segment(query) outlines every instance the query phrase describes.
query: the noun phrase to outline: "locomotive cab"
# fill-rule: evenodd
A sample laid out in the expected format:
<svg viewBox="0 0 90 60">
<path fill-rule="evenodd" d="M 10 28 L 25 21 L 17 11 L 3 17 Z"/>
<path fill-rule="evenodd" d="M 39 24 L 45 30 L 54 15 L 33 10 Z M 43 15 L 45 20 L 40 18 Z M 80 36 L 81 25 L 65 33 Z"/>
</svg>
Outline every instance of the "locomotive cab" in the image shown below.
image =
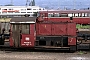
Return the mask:
<svg viewBox="0 0 90 60">
<path fill-rule="evenodd" d="M 10 46 L 18 48 L 23 47 L 34 47 L 34 43 L 35 37 L 34 32 L 35 34 L 35 18 L 31 17 L 30 18 L 28 17 L 20 17 L 18 18 L 12 18 L 10 22 L 11 26 L 10 37 Z"/>
</svg>

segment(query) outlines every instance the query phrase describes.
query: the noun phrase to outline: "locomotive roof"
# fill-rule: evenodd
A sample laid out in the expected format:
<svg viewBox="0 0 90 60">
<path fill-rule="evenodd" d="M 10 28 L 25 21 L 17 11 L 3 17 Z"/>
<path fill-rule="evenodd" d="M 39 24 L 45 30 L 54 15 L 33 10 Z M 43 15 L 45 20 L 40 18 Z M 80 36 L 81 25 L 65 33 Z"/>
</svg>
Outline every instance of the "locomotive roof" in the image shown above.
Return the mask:
<svg viewBox="0 0 90 60">
<path fill-rule="evenodd" d="M 15 17 L 11 19 L 10 23 L 35 23 L 36 17 Z"/>
<path fill-rule="evenodd" d="M 90 13 L 90 10 L 48 10 L 46 11 L 41 11 L 38 13 Z"/>
</svg>

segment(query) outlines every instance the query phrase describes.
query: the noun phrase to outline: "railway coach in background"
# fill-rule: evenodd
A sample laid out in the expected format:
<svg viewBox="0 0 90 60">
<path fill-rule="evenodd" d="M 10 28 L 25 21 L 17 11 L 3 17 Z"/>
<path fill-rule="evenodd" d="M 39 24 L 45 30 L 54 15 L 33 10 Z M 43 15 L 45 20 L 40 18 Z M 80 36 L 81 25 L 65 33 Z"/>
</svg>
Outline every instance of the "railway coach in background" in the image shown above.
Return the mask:
<svg viewBox="0 0 90 60">
<path fill-rule="evenodd" d="M 73 20 L 73 22 L 75 22 L 77 24 L 90 24 L 90 10 L 50 10 L 52 11 L 48 10 L 46 11 L 39 11 L 38 13 L 38 17 L 39 21 L 46 20 L 53 21 L 64 22 L 68 21 Z"/>
</svg>

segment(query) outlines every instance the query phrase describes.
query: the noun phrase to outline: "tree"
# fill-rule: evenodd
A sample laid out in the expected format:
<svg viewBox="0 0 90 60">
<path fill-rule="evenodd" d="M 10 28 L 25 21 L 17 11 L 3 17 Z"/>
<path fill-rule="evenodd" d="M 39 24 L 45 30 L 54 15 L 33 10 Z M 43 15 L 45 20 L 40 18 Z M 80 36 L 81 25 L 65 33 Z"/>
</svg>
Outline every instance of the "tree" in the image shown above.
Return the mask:
<svg viewBox="0 0 90 60">
<path fill-rule="evenodd" d="M 33 16 L 36 17 L 37 17 L 37 13 L 39 12 L 34 12 Z"/>
</svg>

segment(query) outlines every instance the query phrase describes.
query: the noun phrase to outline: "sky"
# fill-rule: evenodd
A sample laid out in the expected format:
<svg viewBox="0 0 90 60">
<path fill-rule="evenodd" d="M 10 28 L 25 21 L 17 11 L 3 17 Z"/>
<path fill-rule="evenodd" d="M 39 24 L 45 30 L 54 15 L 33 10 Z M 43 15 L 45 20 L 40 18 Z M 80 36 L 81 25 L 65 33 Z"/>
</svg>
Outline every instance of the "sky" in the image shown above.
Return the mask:
<svg viewBox="0 0 90 60">
<path fill-rule="evenodd" d="M 54 9 L 63 8 L 61 9 L 68 8 L 74 8 L 78 9 L 82 8 L 86 8 L 90 7 L 90 0 L 35 0 L 36 5 L 44 8 Z M 26 0 L 12 0 L 13 1 L 13 5 L 20 6 L 25 6 L 26 2 Z M 0 0 L 0 5 L 4 5 L 11 4 L 11 0 L 4 0 Z"/>
</svg>

